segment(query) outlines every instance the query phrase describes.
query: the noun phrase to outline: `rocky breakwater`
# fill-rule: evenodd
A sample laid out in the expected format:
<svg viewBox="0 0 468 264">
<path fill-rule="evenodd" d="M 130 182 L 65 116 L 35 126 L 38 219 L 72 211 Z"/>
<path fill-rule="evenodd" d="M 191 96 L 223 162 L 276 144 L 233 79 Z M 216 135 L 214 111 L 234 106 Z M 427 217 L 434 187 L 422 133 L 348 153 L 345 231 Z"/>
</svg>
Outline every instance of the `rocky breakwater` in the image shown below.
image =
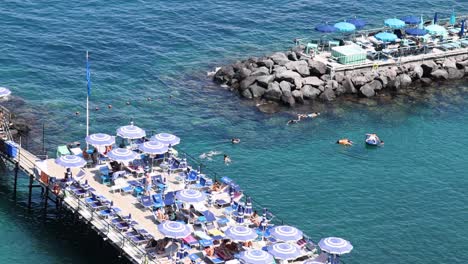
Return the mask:
<svg viewBox="0 0 468 264">
<path fill-rule="evenodd" d="M 222 67 L 214 75 L 214 81 L 229 86 L 231 91 L 235 91 L 244 98 L 280 102 L 289 106 L 316 101 L 333 101 L 338 95 L 349 94 L 359 97 L 374 97 L 386 91 L 397 92 L 401 89 L 427 86 L 434 82 L 466 78 L 468 74 L 468 55 L 464 55 L 433 60 L 429 60 L 376 68 L 370 68 L 357 70 L 337 71 L 331 76 L 326 64 L 320 61 L 304 56 L 302 52 L 297 50 L 286 52 L 278 52 L 266 57 L 258 58 L 254 57 Z"/>
</svg>

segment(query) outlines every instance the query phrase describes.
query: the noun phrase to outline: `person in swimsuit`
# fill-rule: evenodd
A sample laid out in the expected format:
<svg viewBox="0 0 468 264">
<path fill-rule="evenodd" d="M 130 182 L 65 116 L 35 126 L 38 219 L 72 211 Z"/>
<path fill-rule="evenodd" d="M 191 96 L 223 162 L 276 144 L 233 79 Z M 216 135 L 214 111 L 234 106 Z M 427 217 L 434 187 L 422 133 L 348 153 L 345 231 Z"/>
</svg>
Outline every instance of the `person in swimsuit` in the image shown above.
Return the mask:
<svg viewBox="0 0 468 264">
<path fill-rule="evenodd" d="M 231 160 L 229 156 L 225 154 L 224 155 L 224 163 L 227 164 L 231 163 Z"/>
<path fill-rule="evenodd" d="M 352 146 L 353 142 L 350 140 L 346 138 L 342 139 L 341 139 L 337 141 L 337 144 L 348 146 Z"/>
</svg>

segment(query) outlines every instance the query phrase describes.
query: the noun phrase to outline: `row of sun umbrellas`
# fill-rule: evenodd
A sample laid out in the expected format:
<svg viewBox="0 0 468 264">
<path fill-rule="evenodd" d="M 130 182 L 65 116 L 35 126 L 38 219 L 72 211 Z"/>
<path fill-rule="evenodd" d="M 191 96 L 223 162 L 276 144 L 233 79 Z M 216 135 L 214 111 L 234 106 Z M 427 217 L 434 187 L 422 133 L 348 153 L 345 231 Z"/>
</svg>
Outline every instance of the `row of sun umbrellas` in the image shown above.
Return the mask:
<svg viewBox="0 0 468 264">
<path fill-rule="evenodd" d="M 267 247 L 267 251 L 256 249 L 247 250 L 240 253 L 240 259 L 249 264 L 269 264 L 274 262 L 274 258 L 284 260 L 294 260 L 302 254 L 300 249 L 296 244 L 287 242 L 295 242 L 303 237 L 302 232 L 295 227 L 287 226 L 277 226 L 271 229 L 271 236 L 280 241 Z M 352 252 L 353 247 L 349 241 L 336 237 L 330 237 L 320 240 L 319 245 L 322 251 L 328 252 L 333 255 L 341 255 Z M 166 221 L 158 225 L 158 230 L 166 237 L 176 239 L 181 239 L 190 235 L 192 231 L 190 227 L 184 223 L 172 221 Z M 225 232 L 227 238 L 235 242 L 245 242 L 255 240 L 258 236 L 257 231 L 245 226 L 238 225 L 229 227 Z M 310 260 L 307 264 L 314 264 Z"/>
<path fill-rule="evenodd" d="M 442 26 L 436 24 L 438 19 L 436 13 L 433 20 L 433 24 L 426 27 L 424 27 L 424 22 L 423 17 L 411 16 L 406 16 L 399 19 L 397 18 L 390 18 L 385 20 L 384 23 L 385 26 L 391 29 L 402 29 L 409 25 L 420 25 L 416 28 L 408 28 L 406 31 L 407 34 L 415 36 L 422 36 L 428 33 L 432 35 L 443 35 L 447 34 L 447 30 Z M 353 19 L 348 19 L 343 22 L 339 22 L 333 25 L 325 24 L 316 25 L 315 29 L 320 32 L 327 33 L 337 32 L 348 33 L 353 32 L 356 30 L 362 29 L 367 23 L 365 20 L 358 18 L 351 18 Z M 387 35 L 382 35 L 382 41 L 387 41 L 386 39 L 393 39 L 389 41 L 393 41 L 396 37 L 394 39 L 394 33 L 393 36 Z M 450 24 L 454 25 L 456 22 L 456 18 L 453 12 L 450 20 Z M 462 22 L 462 28 L 460 32 L 460 36 L 464 31 L 464 19 Z"/>
</svg>

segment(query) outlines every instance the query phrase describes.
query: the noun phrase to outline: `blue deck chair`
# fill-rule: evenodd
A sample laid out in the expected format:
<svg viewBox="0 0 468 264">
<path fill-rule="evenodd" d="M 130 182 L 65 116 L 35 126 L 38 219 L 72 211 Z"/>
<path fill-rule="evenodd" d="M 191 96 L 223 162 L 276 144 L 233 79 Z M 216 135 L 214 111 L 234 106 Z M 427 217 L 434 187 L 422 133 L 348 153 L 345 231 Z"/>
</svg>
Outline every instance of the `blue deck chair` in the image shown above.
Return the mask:
<svg viewBox="0 0 468 264">
<path fill-rule="evenodd" d="M 198 173 L 196 171 L 192 170 L 187 174 L 189 175 L 186 175 L 185 182 L 186 184 L 190 184 L 195 183 L 198 179 Z"/>
<path fill-rule="evenodd" d="M 152 200 L 150 196 L 141 196 L 140 201 L 141 205 L 147 209 L 152 207 L 153 205 L 153 204 Z"/>
<path fill-rule="evenodd" d="M 180 170 L 179 165 L 180 165 L 180 161 L 176 159 L 173 159 L 172 162 L 169 163 L 169 170 L 170 172 L 174 172 L 178 170 Z"/>
<path fill-rule="evenodd" d="M 164 203 L 166 206 L 171 205 L 173 205 L 175 202 L 175 192 L 169 192 L 165 194 L 164 199 Z"/>
<path fill-rule="evenodd" d="M 151 197 L 152 202 L 152 206 L 154 206 L 156 208 L 160 208 L 164 206 L 164 202 L 162 196 L 162 194 L 160 193 L 156 193 L 158 194 L 153 194 Z"/>
<path fill-rule="evenodd" d="M 162 192 L 166 188 L 166 184 L 164 183 L 161 175 L 155 175 L 157 176 L 152 176 L 152 182 L 153 186 L 155 186 L 156 191 L 160 191 Z"/>
</svg>

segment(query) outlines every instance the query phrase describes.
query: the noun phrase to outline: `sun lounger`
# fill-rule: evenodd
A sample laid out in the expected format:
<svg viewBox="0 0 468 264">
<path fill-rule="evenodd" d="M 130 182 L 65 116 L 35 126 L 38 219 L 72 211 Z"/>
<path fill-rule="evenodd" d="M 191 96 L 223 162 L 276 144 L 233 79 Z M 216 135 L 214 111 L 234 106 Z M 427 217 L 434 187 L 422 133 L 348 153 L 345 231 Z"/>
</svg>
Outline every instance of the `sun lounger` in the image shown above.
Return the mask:
<svg viewBox="0 0 468 264">
<path fill-rule="evenodd" d="M 141 235 L 138 235 L 130 237 L 131 241 L 136 244 L 139 245 L 144 244 L 148 242 L 148 239 Z"/>
<path fill-rule="evenodd" d="M 112 208 L 105 209 L 98 212 L 98 215 L 102 217 L 106 217 L 105 218 L 116 214 L 117 213 L 121 212 L 121 209 L 120 209 L 116 207 L 112 207 Z"/>
<path fill-rule="evenodd" d="M 196 183 L 196 182 L 198 179 L 198 173 L 196 171 L 192 170 L 188 173 L 188 174 L 185 179 L 185 184 L 191 184 Z"/>
<path fill-rule="evenodd" d="M 154 206 L 156 208 L 160 208 L 164 206 L 164 202 L 162 196 L 162 194 L 160 193 L 156 193 L 158 194 L 153 194 L 151 197 L 152 202 L 152 206 Z"/>
<path fill-rule="evenodd" d="M 196 239 L 191 235 L 189 235 L 189 236 L 183 239 L 182 241 L 186 244 L 190 246 L 199 246 L 199 241 Z"/>
<path fill-rule="evenodd" d="M 169 192 L 165 194 L 164 199 L 164 203 L 167 207 L 167 205 L 171 205 L 175 203 L 175 192 Z"/>
<path fill-rule="evenodd" d="M 150 208 L 152 208 L 153 204 L 153 202 L 150 196 L 141 196 L 140 200 L 140 204 L 147 209 Z"/>
<path fill-rule="evenodd" d="M 128 183 L 123 178 L 119 178 L 115 180 L 114 181 L 114 185 L 110 187 L 110 191 L 113 192 L 117 191 L 121 191 L 124 187 L 128 186 Z"/>
<path fill-rule="evenodd" d="M 195 230 L 194 235 L 200 239 L 199 243 L 203 246 L 201 240 L 207 240 L 212 241 L 212 240 L 211 236 L 210 236 L 204 232 L 202 231 L 196 231 Z"/>
</svg>

